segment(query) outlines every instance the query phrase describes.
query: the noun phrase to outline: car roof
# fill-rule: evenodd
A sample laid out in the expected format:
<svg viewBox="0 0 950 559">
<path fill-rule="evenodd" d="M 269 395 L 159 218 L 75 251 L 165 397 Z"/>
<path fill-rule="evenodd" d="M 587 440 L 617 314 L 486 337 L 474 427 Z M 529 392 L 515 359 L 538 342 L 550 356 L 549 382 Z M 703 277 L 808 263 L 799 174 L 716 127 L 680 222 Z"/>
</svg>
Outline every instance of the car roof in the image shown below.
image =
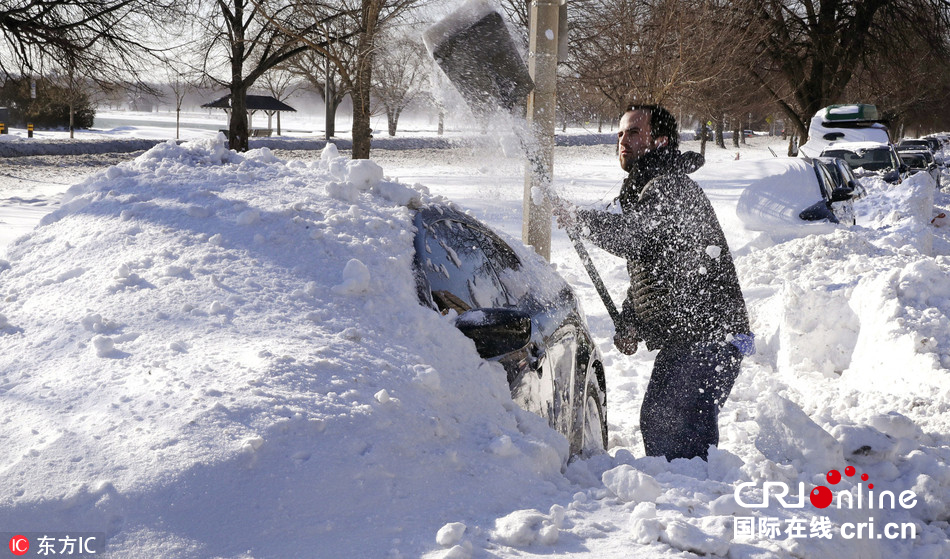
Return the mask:
<svg viewBox="0 0 950 559">
<path fill-rule="evenodd" d="M 879 142 L 865 141 L 861 141 L 859 142 L 835 142 L 825 147 L 822 151 L 822 155 L 831 150 L 845 150 L 855 152 L 859 151 L 878 150 L 889 150 L 893 147 L 889 144 Z"/>
</svg>

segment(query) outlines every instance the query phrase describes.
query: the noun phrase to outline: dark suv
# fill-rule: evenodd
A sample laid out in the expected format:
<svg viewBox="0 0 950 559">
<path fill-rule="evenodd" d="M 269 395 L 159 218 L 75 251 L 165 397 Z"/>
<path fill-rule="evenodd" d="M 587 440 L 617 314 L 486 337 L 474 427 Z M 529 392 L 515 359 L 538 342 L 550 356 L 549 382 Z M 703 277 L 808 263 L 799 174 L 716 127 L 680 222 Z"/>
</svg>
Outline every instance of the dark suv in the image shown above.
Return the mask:
<svg viewBox="0 0 950 559">
<path fill-rule="evenodd" d="M 880 174 L 882 179 L 889 183 L 899 183 L 908 176 L 908 168 L 901 161 L 894 147 L 888 144 L 869 142 L 850 142 L 848 143 L 835 143 L 824 149 L 821 154 L 822 157 L 834 157 L 843 159 L 852 169 L 857 177 L 873 174 Z"/>
<path fill-rule="evenodd" d="M 586 321 L 570 287 L 543 259 L 528 250 L 521 255 L 489 228 L 472 217 L 448 205 L 432 203 L 417 210 L 414 219 L 416 231 L 414 268 L 420 302 L 444 314 L 458 313 L 453 324 L 475 342 L 476 349 L 483 358 L 500 362 L 505 368 L 512 398 L 520 407 L 546 418 L 551 426 L 568 438 L 571 456 L 607 448 L 606 386 L 601 356 L 586 326 Z"/>
</svg>

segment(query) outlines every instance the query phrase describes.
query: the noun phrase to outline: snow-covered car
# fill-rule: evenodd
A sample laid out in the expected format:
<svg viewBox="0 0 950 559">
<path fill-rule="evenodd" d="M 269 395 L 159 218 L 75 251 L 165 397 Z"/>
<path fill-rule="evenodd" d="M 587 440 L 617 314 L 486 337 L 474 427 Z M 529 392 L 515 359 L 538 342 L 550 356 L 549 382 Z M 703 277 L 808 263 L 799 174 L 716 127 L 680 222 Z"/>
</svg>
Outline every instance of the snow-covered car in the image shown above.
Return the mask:
<svg viewBox="0 0 950 559">
<path fill-rule="evenodd" d="M 601 356 L 586 325 L 586 321 L 569 285 L 543 261 L 523 259 L 497 234 L 474 218 L 448 205 L 433 203 L 416 210 L 414 221 L 416 231 L 414 268 L 420 302 L 445 314 L 458 313 L 454 325 L 475 342 L 476 349 L 483 358 L 500 362 L 506 370 L 513 400 L 522 408 L 546 418 L 549 424 L 569 440 L 571 455 L 607 448 L 606 386 Z"/>
<path fill-rule="evenodd" d="M 864 191 L 843 186 L 826 162 L 795 157 L 778 157 L 768 159 L 732 162 L 726 167 L 704 166 L 690 176 L 700 184 L 715 207 L 733 251 L 740 251 L 747 246 L 754 246 L 759 236 L 766 235 L 776 242 L 782 239 L 803 236 L 835 227 L 838 222 L 849 225 L 853 223 L 852 199 Z"/>
<path fill-rule="evenodd" d="M 849 191 L 851 200 L 862 198 L 867 194 L 867 190 L 854 173 L 852 168 L 843 159 L 831 157 L 821 157 L 818 160 L 826 164 L 831 171 L 837 184 L 834 189 L 843 190 L 836 195 L 841 197 L 845 192 Z"/>
<path fill-rule="evenodd" d="M 898 148 L 898 153 L 902 163 L 908 167 L 910 175 L 921 171 L 929 173 L 934 180 L 937 188 L 940 188 L 941 182 L 941 171 L 934 158 L 932 153 L 928 150 L 922 149 L 904 149 Z"/>
<path fill-rule="evenodd" d="M 808 221 L 827 220 L 836 223 L 855 224 L 855 218 L 852 200 L 860 196 L 863 190 L 857 186 L 857 180 L 850 183 L 846 182 L 849 178 L 841 173 L 839 166 L 843 164 L 842 160 L 835 158 L 822 157 L 812 161 L 821 193 L 822 199 L 804 210 L 798 215 L 802 219 Z"/>
<path fill-rule="evenodd" d="M 902 163 L 893 145 L 887 143 L 871 142 L 864 142 L 835 142 L 823 150 L 819 156 L 824 157 L 834 157 L 843 159 L 853 170 L 856 176 L 860 177 L 874 175 L 879 175 L 888 183 L 900 183 L 907 175 L 907 168 Z"/>
<path fill-rule="evenodd" d="M 903 148 L 916 147 L 930 151 L 931 153 L 935 153 L 939 149 L 939 142 L 935 139 L 927 139 L 923 138 L 917 139 L 910 139 L 906 138 L 901 140 L 896 144 L 896 148 Z"/>
<path fill-rule="evenodd" d="M 880 119 L 878 111 L 874 105 L 862 104 L 850 104 L 848 105 L 832 105 L 818 111 L 809 123 L 808 141 L 799 147 L 800 153 L 809 158 L 819 157 L 827 147 L 836 142 L 873 142 L 886 144 L 890 143 L 886 121 Z"/>
</svg>

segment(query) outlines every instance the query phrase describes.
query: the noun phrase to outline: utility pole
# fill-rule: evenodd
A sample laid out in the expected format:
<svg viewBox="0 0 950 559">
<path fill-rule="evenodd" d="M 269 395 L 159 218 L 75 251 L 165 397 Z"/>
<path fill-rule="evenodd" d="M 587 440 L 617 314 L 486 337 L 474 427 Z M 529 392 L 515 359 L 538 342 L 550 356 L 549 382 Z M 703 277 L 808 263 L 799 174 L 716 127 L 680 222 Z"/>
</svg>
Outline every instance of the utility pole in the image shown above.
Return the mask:
<svg viewBox="0 0 950 559">
<path fill-rule="evenodd" d="M 325 111 L 325 139 L 329 142 L 334 134 L 334 115 L 331 111 L 331 96 L 332 92 L 331 83 L 331 68 L 329 56 L 325 57 L 325 87 L 324 91 Z"/>
<path fill-rule="evenodd" d="M 530 32 L 528 69 L 535 86 L 527 100 L 527 119 L 529 127 L 535 138 L 535 143 L 528 157 L 524 190 L 522 239 L 544 258 L 550 260 L 551 230 L 552 209 L 549 200 L 542 194 L 552 188 L 556 105 L 556 75 L 558 59 L 558 42 L 560 6 L 559 0 L 532 0 L 530 11 Z"/>
</svg>

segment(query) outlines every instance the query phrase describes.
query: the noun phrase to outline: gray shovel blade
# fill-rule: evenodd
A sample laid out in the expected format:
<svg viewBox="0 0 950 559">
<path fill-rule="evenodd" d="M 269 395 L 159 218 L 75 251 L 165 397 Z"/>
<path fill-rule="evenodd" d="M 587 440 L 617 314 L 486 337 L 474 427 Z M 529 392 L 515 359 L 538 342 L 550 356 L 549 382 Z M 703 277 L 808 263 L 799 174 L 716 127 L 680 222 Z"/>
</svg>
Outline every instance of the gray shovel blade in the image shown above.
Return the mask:
<svg viewBox="0 0 950 559">
<path fill-rule="evenodd" d="M 528 95 L 534 86 L 527 69 L 498 11 L 489 11 L 468 20 L 446 22 L 451 16 L 429 28 L 423 36 L 430 53 L 456 88 L 476 114 L 486 114 L 501 109 L 523 115 Z"/>
</svg>

